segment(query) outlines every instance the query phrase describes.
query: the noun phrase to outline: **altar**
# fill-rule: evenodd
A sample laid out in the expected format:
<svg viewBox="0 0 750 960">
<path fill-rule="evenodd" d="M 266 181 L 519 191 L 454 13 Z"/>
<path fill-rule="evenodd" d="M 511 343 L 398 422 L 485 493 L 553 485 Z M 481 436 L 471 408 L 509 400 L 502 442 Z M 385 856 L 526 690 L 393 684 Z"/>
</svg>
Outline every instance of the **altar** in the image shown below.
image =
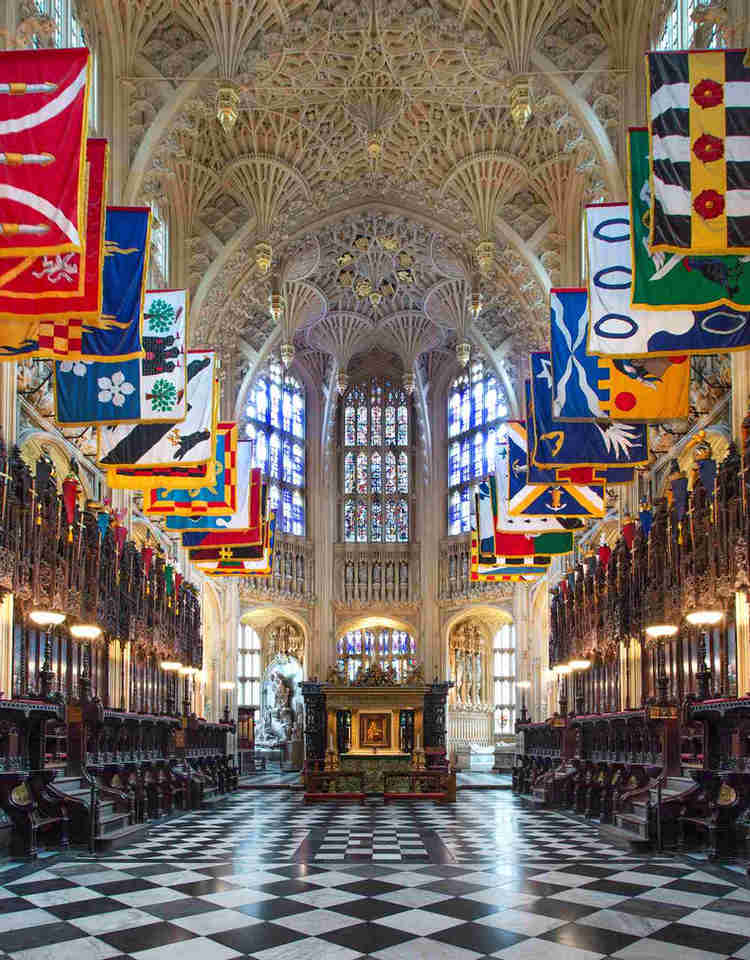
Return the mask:
<svg viewBox="0 0 750 960">
<path fill-rule="evenodd" d="M 343 771 L 364 773 L 366 793 L 383 793 L 383 774 L 387 772 L 407 771 L 419 763 L 424 764 L 424 700 L 426 687 L 423 682 L 411 685 L 323 685 L 326 702 L 327 753 L 331 762 Z"/>
</svg>

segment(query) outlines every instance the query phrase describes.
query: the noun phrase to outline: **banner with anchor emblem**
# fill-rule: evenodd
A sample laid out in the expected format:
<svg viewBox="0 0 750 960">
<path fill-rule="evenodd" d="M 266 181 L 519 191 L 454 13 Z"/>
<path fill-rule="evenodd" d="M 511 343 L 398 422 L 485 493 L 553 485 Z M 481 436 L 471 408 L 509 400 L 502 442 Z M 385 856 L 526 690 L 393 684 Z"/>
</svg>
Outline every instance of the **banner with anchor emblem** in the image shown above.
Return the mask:
<svg viewBox="0 0 750 960">
<path fill-rule="evenodd" d="M 273 570 L 276 520 L 276 513 L 272 511 L 268 520 L 263 548 L 256 560 L 241 556 L 246 550 L 259 551 L 259 547 L 223 547 L 218 552 L 218 559 L 209 559 L 193 560 L 195 567 L 210 577 L 227 576 L 268 576 Z"/>
<path fill-rule="evenodd" d="M 188 295 L 186 290 L 160 290 L 146 292 L 144 303 L 142 340 L 144 353 L 142 357 L 117 363 L 92 362 L 83 360 L 58 361 L 55 365 L 56 417 L 59 423 L 67 425 L 97 424 L 170 423 L 182 420 L 186 417 L 186 346 L 188 338 Z"/>
<path fill-rule="evenodd" d="M 153 472 L 153 481 L 139 483 L 138 488 L 168 485 L 159 483 L 158 472 L 161 468 L 205 466 L 207 462 L 216 459 L 216 429 L 218 402 L 217 364 L 215 352 L 206 350 L 189 350 L 187 356 L 186 416 L 182 421 L 146 422 L 129 425 L 125 424 L 98 428 L 98 450 L 97 463 L 101 468 L 134 467 L 144 470 L 147 478 L 149 471 Z"/>
<path fill-rule="evenodd" d="M 600 518 L 605 515 L 605 489 L 603 484 L 580 484 L 551 482 L 533 485 L 527 481 L 528 467 L 527 434 L 526 428 L 522 423 L 511 422 L 506 424 L 508 444 L 508 515 L 518 517 L 536 517 L 559 516 Z"/>
<path fill-rule="evenodd" d="M 649 457 L 647 427 L 640 424 L 607 421 L 589 423 L 556 421 L 552 414 L 552 381 L 551 358 L 549 352 L 536 352 L 531 354 L 532 372 L 531 385 L 532 415 L 534 419 L 535 444 L 530 457 L 540 467 L 552 469 L 577 466 L 639 466 L 648 462 Z"/>
</svg>

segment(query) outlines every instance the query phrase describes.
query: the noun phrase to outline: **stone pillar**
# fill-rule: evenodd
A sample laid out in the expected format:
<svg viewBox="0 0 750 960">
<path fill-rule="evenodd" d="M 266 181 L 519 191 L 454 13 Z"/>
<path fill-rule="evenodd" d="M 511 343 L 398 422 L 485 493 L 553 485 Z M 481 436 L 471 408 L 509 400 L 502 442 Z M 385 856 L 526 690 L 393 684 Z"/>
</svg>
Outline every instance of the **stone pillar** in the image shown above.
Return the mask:
<svg viewBox="0 0 750 960">
<path fill-rule="evenodd" d="M 16 382 L 17 362 L 0 362 L 0 432 L 9 452 L 15 443 L 17 436 L 17 405 Z M 0 605 L 0 690 L 7 697 L 12 696 L 14 599 L 12 594 L 8 594 Z"/>
</svg>

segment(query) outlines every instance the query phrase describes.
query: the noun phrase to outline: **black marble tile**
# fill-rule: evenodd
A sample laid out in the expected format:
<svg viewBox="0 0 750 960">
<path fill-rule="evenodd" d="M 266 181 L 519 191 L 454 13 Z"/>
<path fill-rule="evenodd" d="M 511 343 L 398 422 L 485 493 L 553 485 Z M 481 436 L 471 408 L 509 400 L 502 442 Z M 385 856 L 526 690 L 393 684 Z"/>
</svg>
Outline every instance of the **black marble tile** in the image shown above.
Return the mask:
<svg viewBox="0 0 750 960">
<path fill-rule="evenodd" d="M 157 947 L 186 940 L 194 939 L 194 934 L 177 926 L 162 921 L 128 928 L 124 930 L 98 934 L 97 937 L 123 953 L 130 954 Z"/>
<path fill-rule="evenodd" d="M 411 908 L 386 901 L 368 898 L 364 898 L 340 904 L 327 908 L 343 915 L 365 921 L 372 921 L 403 912 Z"/>
<path fill-rule="evenodd" d="M 735 916 L 750 918 L 750 901 L 739 900 L 728 897 L 726 898 L 718 899 L 706 905 L 702 909 Z M 748 928 L 748 937 L 750 937 L 750 922 Z"/>
<path fill-rule="evenodd" d="M 728 893 L 728 889 L 726 885 L 714 884 L 707 882 L 683 879 L 679 879 L 663 886 L 662 889 L 669 890 L 675 890 L 707 896 L 712 896 L 718 898 Z"/>
<path fill-rule="evenodd" d="M 485 885 L 463 881 L 459 879 L 444 879 L 430 883 L 420 885 L 421 889 L 454 897 L 461 896 L 485 889 Z"/>
<path fill-rule="evenodd" d="M 319 938 L 334 944 L 364 953 L 368 950 L 372 953 L 402 944 L 414 939 L 414 935 L 382 925 L 375 922 L 369 923 L 365 922 L 340 929 L 326 934 L 320 934 Z"/>
<path fill-rule="evenodd" d="M 305 935 L 279 925 L 271 923 L 259 923 L 247 927 L 239 928 L 212 935 L 210 939 L 242 954 L 248 955 L 278 947 L 300 940 L 305 939 Z"/>
<path fill-rule="evenodd" d="M 578 889 L 590 890 L 617 895 L 623 897 L 634 897 L 650 889 L 648 885 L 602 879 L 583 885 Z"/>
<path fill-rule="evenodd" d="M 451 899 L 438 902 L 425 907 L 429 912 L 466 921 L 476 920 L 497 912 L 503 908 L 497 905 L 484 903 L 474 900 L 456 897 Z"/>
<path fill-rule="evenodd" d="M 214 904 L 198 898 L 186 897 L 138 907 L 143 911 L 166 921 L 215 911 L 219 908 Z"/>
<path fill-rule="evenodd" d="M 184 893 L 192 897 L 196 897 L 238 889 L 238 885 L 230 883 L 217 878 L 213 878 L 174 885 L 171 889 Z"/>
<path fill-rule="evenodd" d="M 336 887 L 345 892 L 356 894 L 367 897 L 374 897 L 382 894 L 395 892 L 402 888 L 398 885 L 382 880 L 374 878 L 354 882 Z M 342 866 L 342 872 L 347 873 L 349 872 L 346 866 Z"/>
<path fill-rule="evenodd" d="M 750 928 L 747 937 L 740 936 L 715 930 L 687 924 L 673 923 L 650 934 L 651 939 L 657 939 L 668 943 L 691 948 L 695 950 L 703 950 L 716 953 L 730 955 L 741 950 L 748 942 L 750 938 Z"/>
<path fill-rule="evenodd" d="M 164 889 L 157 884 L 151 883 L 144 879 L 135 878 L 100 884 L 90 884 L 88 888 L 107 896 L 111 896 L 128 893 L 139 892 L 151 889 Z M 162 864 L 161 872 L 164 873 L 167 868 Z"/>
<path fill-rule="evenodd" d="M 61 878 L 15 883 L 8 888 L 15 896 L 27 896 L 35 894 L 73 888 L 76 884 L 73 881 Z"/>
<path fill-rule="evenodd" d="M 522 905 L 521 909 L 526 912 L 562 920 L 574 921 L 597 911 L 600 907 L 594 905 L 590 906 L 566 901 L 561 899 L 541 898 L 530 903 Z"/>
<path fill-rule="evenodd" d="M 649 917 L 672 922 L 677 921 L 689 913 L 693 912 L 693 908 L 665 902 L 661 902 L 648 898 L 642 898 L 637 897 L 620 902 L 611 908 L 615 910 L 633 915 Z"/>
<path fill-rule="evenodd" d="M 544 934 L 540 935 L 538 939 L 559 943 L 564 945 L 607 955 L 616 953 L 640 939 L 639 937 L 594 926 L 572 922 L 556 928 Z"/>
<path fill-rule="evenodd" d="M 79 928 L 65 922 L 34 925 L 10 931 L 4 931 L 0 936 L 0 948 L 10 954 L 26 950 L 44 947 L 50 947 L 57 943 L 80 938 L 83 934 Z"/>
<path fill-rule="evenodd" d="M 482 924 L 469 922 L 446 929 L 431 935 L 431 939 L 460 948 L 488 954 L 513 946 L 529 937 Z"/>
<path fill-rule="evenodd" d="M 62 920 L 73 920 L 81 917 L 92 916 L 127 909 L 123 903 L 106 897 L 100 897 L 93 899 L 83 900 L 48 906 L 42 908 Z"/>
<path fill-rule="evenodd" d="M 249 904 L 234 908 L 239 912 L 243 913 L 250 917 L 254 917 L 267 921 L 273 921 L 288 916 L 305 913 L 315 909 L 309 905 L 293 900 L 278 898 Z"/>
</svg>

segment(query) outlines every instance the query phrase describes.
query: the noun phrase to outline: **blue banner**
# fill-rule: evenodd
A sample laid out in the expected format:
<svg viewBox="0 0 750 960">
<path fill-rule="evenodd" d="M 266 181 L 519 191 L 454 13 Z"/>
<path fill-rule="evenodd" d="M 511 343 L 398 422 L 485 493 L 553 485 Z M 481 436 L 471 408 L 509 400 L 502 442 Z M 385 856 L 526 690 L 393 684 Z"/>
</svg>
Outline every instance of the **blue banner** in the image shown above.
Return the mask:
<svg viewBox="0 0 750 960">
<path fill-rule="evenodd" d="M 552 380 L 551 357 L 549 352 L 532 353 L 532 414 L 534 422 L 535 444 L 531 451 L 531 459 L 540 467 L 554 469 L 563 467 L 588 466 L 604 467 L 614 465 L 638 466 L 649 462 L 647 429 L 644 425 L 619 422 L 588 423 L 584 422 L 565 422 L 554 419 L 552 413 Z"/>
</svg>

